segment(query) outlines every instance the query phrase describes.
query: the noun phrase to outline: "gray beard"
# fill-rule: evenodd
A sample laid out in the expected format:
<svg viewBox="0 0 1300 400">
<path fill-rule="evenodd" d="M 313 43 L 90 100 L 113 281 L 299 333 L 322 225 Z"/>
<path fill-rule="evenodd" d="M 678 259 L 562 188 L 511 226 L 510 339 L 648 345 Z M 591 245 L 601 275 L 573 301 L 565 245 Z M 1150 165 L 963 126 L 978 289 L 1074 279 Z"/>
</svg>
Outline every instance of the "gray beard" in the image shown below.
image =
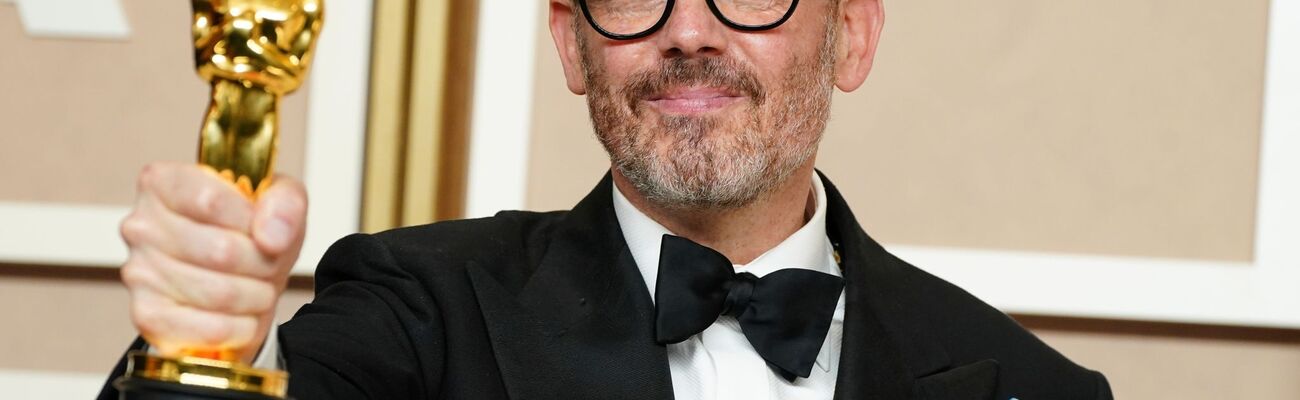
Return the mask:
<svg viewBox="0 0 1300 400">
<path fill-rule="evenodd" d="M 749 130 L 741 134 L 735 146 L 726 148 L 700 138 L 710 133 L 708 125 L 714 124 L 685 120 L 667 122 L 667 129 L 678 136 L 669 147 L 672 151 L 660 152 L 633 145 L 611 151 L 613 166 L 649 201 L 661 207 L 673 209 L 720 210 L 740 208 L 751 204 L 770 192 L 815 154 L 817 140 L 783 146 L 764 146 L 760 133 Z"/>
<path fill-rule="evenodd" d="M 640 122 L 641 111 L 633 101 L 619 102 L 628 97 L 625 93 L 613 93 L 603 79 L 603 67 L 588 60 L 585 40 L 579 41 L 588 93 L 588 105 L 597 136 L 610 156 L 613 168 L 626 178 L 641 195 L 660 208 L 687 210 L 727 210 L 745 207 L 767 196 L 814 156 L 828 119 L 833 85 L 834 30 L 828 28 L 827 39 L 815 60 L 796 60 L 787 77 L 777 84 L 779 90 L 768 93 L 772 98 L 751 99 L 750 118 L 736 125 L 710 117 L 661 117 L 649 124 Z"/>
</svg>

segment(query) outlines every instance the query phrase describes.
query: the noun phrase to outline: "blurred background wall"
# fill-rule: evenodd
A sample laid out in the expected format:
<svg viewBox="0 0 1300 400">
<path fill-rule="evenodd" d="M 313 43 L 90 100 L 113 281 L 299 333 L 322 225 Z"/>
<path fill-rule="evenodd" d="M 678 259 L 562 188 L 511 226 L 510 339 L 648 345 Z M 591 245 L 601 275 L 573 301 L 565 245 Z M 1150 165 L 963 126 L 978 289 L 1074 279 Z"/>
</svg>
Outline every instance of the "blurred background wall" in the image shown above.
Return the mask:
<svg viewBox="0 0 1300 400">
<path fill-rule="evenodd" d="M 1269 4 L 1263 0 L 1236 2 L 1229 6 L 1201 0 L 1079 1 L 1035 2 L 995 0 L 975 2 L 941 1 L 886 1 L 886 27 L 874 69 L 865 86 L 851 94 L 838 93 L 817 165 L 841 189 L 867 232 L 885 243 L 981 249 L 1208 260 L 1252 261 Z M 1233 329 L 1018 315 L 1042 338 L 1078 363 L 1105 372 L 1120 399 L 1300 398 L 1300 336 L 1296 331 Z M 527 191 L 529 209 L 561 209 L 575 204 L 609 164 L 592 133 L 584 100 L 567 92 L 548 32 L 538 34 L 537 71 Z"/>
<path fill-rule="evenodd" d="M 818 164 L 845 194 L 867 231 L 885 244 L 1234 263 L 1253 269 L 1260 141 L 1268 55 L 1269 1 L 1145 0 L 1026 2 L 994 1 L 886 1 L 887 23 L 875 69 L 862 90 L 837 96 Z M 476 173 L 500 172 L 468 170 L 507 157 L 523 160 L 520 207 L 534 210 L 569 209 L 604 173 L 608 163 L 592 134 L 583 99 L 566 92 L 545 22 L 545 5 L 524 24 L 501 24 L 515 4 L 503 0 L 460 3 L 376 1 L 376 21 L 408 21 L 400 27 L 376 22 L 373 70 L 355 72 L 353 79 L 370 82 L 369 122 L 366 128 L 366 183 L 355 202 L 366 209 L 355 228 L 369 231 L 474 213 Z M 187 4 L 122 0 L 132 32 L 125 40 L 33 37 L 20 21 L 18 9 L 0 1 L 0 55 L 0 203 L 126 208 L 132 202 L 135 172 L 149 160 L 191 161 L 195 132 L 207 93 L 189 61 Z M 1046 313 L 1013 315 L 1070 358 L 1107 374 L 1120 399 L 1300 399 L 1300 330 L 1275 327 L 1090 318 Z M 0 263 L 0 382 L 46 383 L 84 392 L 101 380 L 134 334 L 126 313 L 127 298 L 111 262 L 75 264 L 26 259 Z M 482 114 L 510 101 L 487 89 L 500 63 L 483 63 L 517 47 L 500 47 L 504 36 L 525 37 L 527 86 L 513 88 L 525 94 L 523 157 L 484 152 Z M 287 100 L 281 170 L 301 175 L 311 139 L 309 94 L 300 92 Z M 295 277 L 280 309 L 283 318 L 312 297 L 310 276 Z M 437 18 L 458 23 L 441 31 L 429 29 Z M 0 230 L 22 229 L 0 220 Z"/>
</svg>

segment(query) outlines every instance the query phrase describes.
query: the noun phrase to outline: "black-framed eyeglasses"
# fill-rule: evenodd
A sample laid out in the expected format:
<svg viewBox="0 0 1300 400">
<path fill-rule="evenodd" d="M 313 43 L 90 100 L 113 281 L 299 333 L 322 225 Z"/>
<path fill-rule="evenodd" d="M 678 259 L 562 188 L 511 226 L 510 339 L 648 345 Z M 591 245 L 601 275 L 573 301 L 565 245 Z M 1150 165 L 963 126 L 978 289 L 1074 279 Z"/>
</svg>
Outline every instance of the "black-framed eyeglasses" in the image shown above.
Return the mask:
<svg viewBox="0 0 1300 400">
<path fill-rule="evenodd" d="M 591 26 L 602 35 L 614 40 L 631 40 L 648 36 L 664 26 L 669 18 L 676 0 L 577 0 L 583 13 Z M 785 22 L 793 15 L 799 0 L 705 0 L 714 15 L 729 28 L 745 31 L 761 31 L 776 28 Z"/>
</svg>

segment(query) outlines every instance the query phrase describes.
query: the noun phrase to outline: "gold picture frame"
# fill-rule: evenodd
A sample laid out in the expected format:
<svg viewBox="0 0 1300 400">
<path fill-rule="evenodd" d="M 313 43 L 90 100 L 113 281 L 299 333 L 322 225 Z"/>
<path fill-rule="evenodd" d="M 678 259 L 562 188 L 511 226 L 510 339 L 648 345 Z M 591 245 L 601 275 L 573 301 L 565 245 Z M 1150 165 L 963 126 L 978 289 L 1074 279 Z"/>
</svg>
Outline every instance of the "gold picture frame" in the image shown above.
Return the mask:
<svg viewBox="0 0 1300 400">
<path fill-rule="evenodd" d="M 371 232 L 462 217 L 464 213 L 468 127 L 471 98 L 476 19 L 478 2 L 473 0 L 449 1 L 377 0 L 375 7 L 370 94 L 362 204 L 361 231 Z"/>
</svg>

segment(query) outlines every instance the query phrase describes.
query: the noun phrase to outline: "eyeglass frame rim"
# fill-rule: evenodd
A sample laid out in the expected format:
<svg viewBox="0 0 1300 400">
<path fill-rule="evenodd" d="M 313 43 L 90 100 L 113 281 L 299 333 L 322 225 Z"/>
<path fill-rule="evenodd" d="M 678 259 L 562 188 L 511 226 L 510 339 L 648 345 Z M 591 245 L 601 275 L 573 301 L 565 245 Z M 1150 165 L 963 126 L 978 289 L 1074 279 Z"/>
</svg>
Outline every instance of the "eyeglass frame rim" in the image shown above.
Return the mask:
<svg viewBox="0 0 1300 400">
<path fill-rule="evenodd" d="M 658 21 L 650 27 L 640 32 L 632 34 L 621 34 L 610 32 L 595 21 L 589 10 L 586 0 L 577 0 L 582 12 L 589 25 L 600 34 L 610 39 L 623 41 L 643 38 L 660 30 L 667 22 L 675 7 L 676 0 L 666 0 L 665 10 Z M 775 29 L 789 20 L 793 15 L 799 4 L 799 0 L 791 0 L 791 5 L 785 14 L 778 20 L 772 23 L 763 25 L 746 25 L 737 23 L 726 17 L 718 7 L 715 0 L 704 0 L 714 16 L 725 25 L 733 29 L 749 32 L 754 32 Z"/>
</svg>

